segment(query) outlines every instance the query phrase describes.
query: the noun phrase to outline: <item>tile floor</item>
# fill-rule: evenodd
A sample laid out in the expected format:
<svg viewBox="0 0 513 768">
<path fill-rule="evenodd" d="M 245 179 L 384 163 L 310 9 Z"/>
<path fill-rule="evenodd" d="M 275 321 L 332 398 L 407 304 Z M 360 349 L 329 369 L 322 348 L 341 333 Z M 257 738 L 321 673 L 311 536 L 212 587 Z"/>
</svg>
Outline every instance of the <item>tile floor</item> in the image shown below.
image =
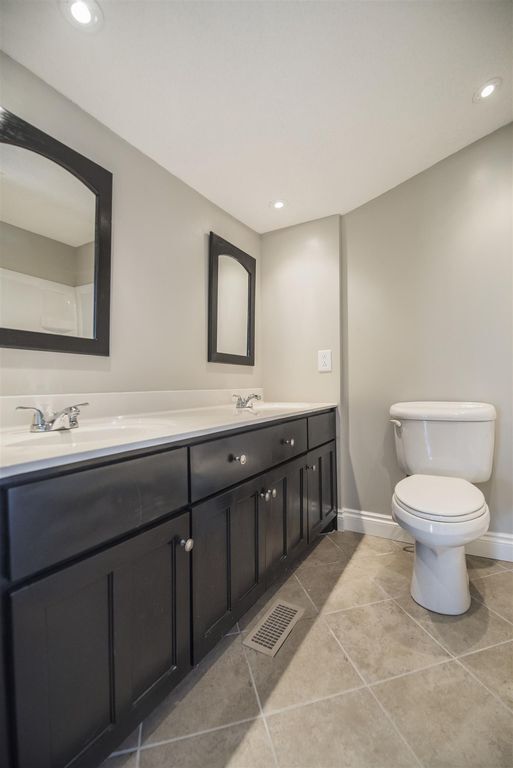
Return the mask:
<svg viewBox="0 0 513 768">
<path fill-rule="evenodd" d="M 318 545 L 298 567 L 268 593 L 122 746 L 123 750 L 110 757 L 101 768 L 403 768 L 513 768 L 513 564 L 476 557 L 467 558 L 473 597 L 471 610 L 461 617 L 444 617 L 421 608 L 408 596 L 413 547 L 398 542 L 346 532 L 334 532 L 320 538 Z M 303 606 L 306 612 L 274 659 L 242 646 L 243 635 L 277 596 Z"/>
</svg>

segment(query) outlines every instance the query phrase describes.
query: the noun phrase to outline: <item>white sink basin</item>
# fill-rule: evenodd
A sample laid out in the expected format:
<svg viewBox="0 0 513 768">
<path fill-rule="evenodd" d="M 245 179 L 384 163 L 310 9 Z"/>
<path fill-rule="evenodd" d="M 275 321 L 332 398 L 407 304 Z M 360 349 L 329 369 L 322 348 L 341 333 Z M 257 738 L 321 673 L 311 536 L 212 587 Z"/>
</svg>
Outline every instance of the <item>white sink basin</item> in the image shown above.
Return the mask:
<svg viewBox="0 0 513 768">
<path fill-rule="evenodd" d="M 84 425 L 72 430 L 60 430 L 44 433 L 28 433 L 12 435 L 1 442 L 5 448 L 34 449 L 41 448 L 86 446 L 91 444 L 119 442 L 124 443 L 148 439 L 163 434 L 163 423 L 146 421 L 140 423 L 130 421 L 130 423 L 109 423 L 102 425 Z"/>
</svg>

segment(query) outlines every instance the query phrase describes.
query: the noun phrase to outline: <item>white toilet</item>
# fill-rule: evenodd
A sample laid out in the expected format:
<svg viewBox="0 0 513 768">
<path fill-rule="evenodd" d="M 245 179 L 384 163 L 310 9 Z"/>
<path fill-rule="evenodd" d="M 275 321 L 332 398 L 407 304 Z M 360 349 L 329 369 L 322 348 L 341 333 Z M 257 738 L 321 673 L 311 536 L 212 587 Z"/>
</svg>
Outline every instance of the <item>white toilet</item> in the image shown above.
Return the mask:
<svg viewBox="0 0 513 768">
<path fill-rule="evenodd" d="M 392 517 L 415 539 L 415 555 L 410 594 L 416 602 L 428 609 L 443 614 L 457 615 L 465 612 L 471 606 L 464 546 L 483 535 L 489 527 L 489 510 L 482 492 L 473 484 L 488 481 L 492 470 L 496 412 L 493 406 L 485 403 L 457 402 L 403 402 L 390 407 L 390 419 L 394 426 L 396 452 L 400 466 L 408 476 L 396 485 L 392 502 Z"/>
</svg>

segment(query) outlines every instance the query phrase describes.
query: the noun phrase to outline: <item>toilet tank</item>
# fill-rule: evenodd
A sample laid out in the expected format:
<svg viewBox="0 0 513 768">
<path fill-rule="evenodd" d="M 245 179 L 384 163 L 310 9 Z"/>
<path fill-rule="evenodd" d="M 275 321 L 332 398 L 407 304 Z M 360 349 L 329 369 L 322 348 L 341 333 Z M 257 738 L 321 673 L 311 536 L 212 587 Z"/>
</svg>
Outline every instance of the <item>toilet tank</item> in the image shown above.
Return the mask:
<svg viewBox="0 0 513 768">
<path fill-rule="evenodd" d="M 394 425 L 395 445 L 399 463 L 405 474 L 425 474 L 460 477 L 474 483 L 486 482 L 490 477 L 493 461 L 496 412 L 494 406 L 486 403 L 464 402 L 404 402 L 391 405 L 390 418 Z"/>
</svg>

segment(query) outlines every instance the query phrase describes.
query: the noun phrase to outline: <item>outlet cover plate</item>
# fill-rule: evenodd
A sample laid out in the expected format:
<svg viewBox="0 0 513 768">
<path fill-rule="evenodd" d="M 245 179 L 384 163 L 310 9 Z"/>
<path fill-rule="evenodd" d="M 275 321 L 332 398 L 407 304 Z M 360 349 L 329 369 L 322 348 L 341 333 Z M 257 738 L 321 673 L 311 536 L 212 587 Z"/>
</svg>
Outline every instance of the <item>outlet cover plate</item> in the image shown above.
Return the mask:
<svg viewBox="0 0 513 768">
<path fill-rule="evenodd" d="M 318 372 L 325 373 L 332 371 L 332 350 L 318 350 Z"/>
</svg>

